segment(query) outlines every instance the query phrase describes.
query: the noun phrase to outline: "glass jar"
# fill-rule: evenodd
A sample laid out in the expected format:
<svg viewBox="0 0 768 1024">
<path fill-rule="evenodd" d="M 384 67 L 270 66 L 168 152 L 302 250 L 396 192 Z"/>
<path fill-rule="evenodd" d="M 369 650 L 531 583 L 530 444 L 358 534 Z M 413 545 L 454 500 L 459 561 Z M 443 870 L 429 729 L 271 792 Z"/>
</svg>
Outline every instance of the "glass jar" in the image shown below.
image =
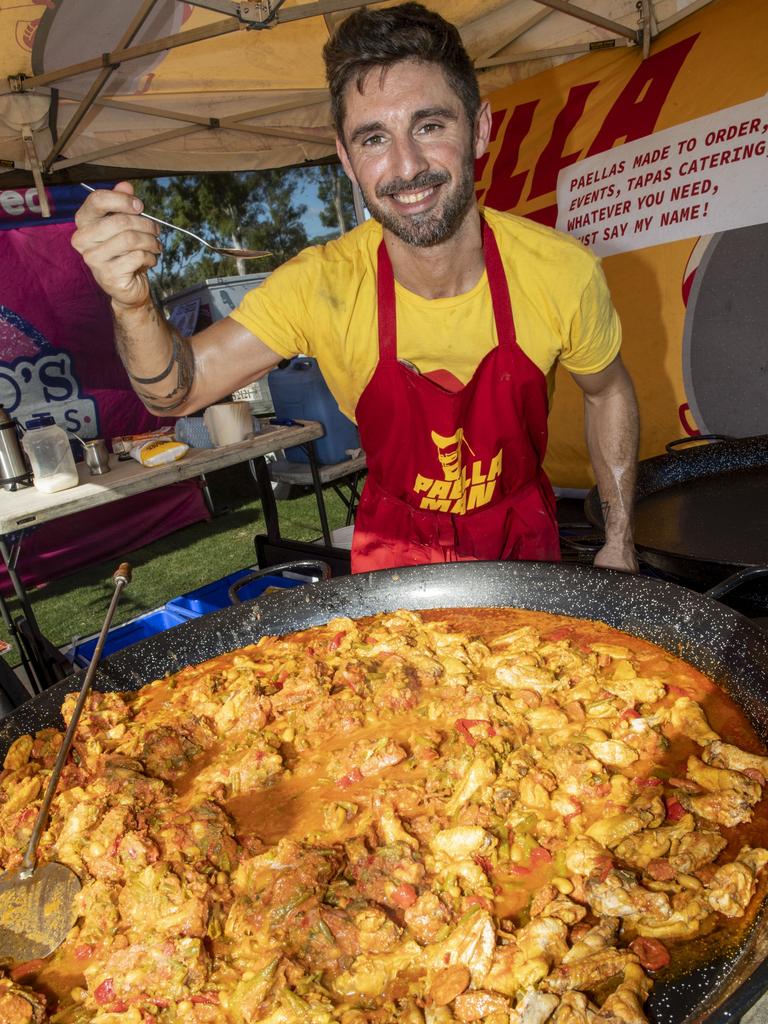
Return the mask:
<svg viewBox="0 0 768 1024">
<path fill-rule="evenodd" d="M 79 478 L 67 432 L 57 425 L 50 414 L 38 414 L 25 423 L 26 431 L 22 439 L 22 444 L 31 464 L 34 487 L 45 494 L 70 488 L 79 484 Z"/>
</svg>

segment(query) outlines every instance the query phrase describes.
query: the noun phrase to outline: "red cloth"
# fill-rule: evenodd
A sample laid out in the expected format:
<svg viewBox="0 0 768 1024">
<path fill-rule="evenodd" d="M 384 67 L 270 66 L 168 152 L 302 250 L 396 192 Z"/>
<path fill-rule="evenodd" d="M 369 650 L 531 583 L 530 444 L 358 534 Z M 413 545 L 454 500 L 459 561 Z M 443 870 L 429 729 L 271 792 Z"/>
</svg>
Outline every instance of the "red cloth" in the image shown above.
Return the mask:
<svg viewBox="0 0 768 1024">
<path fill-rule="evenodd" d="M 106 438 L 148 430 L 172 421 L 151 416 L 135 396 L 114 347 L 110 304 L 70 242 L 74 224 L 61 224 L 0 231 L 0 402 L 9 414 L 23 423 L 35 413 L 50 412 L 60 426 L 85 438 Z M 25 538 L 18 569 L 27 586 L 44 582 L 101 559 L 116 556 L 189 524 L 209 517 L 197 480 L 190 481 L 42 525 Z M 0 591 L 6 595 L 11 589 L 4 567 L 0 565 Z"/>
<path fill-rule="evenodd" d="M 545 377 L 517 344 L 508 286 L 493 232 L 483 223 L 483 246 L 499 344 L 487 354 L 466 386 L 453 392 L 397 362 L 395 287 L 391 264 L 383 241 L 378 256 L 379 363 L 357 406 L 356 415 L 369 474 L 356 516 L 351 565 L 355 572 L 423 563 L 483 559 L 560 559 L 554 493 L 541 467 L 547 443 L 548 396 Z"/>
</svg>

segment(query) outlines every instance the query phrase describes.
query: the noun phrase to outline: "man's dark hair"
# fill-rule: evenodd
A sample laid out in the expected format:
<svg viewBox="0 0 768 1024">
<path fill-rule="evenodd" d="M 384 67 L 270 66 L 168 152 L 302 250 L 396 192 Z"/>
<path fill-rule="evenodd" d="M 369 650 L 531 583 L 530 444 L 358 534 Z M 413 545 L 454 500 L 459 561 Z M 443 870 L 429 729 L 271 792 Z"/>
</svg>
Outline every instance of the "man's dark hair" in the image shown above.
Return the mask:
<svg viewBox="0 0 768 1024">
<path fill-rule="evenodd" d="M 344 115 L 343 95 L 346 86 L 352 79 L 361 93 L 366 75 L 374 68 L 385 69 L 401 61 L 413 59 L 439 64 L 465 108 L 470 124 L 474 123 L 480 104 L 480 95 L 475 71 L 456 28 L 436 13 L 415 2 L 409 2 L 379 10 L 361 9 L 346 19 L 325 45 L 323 52 L 331 98 L 332 119 L 337 133 L 343 140 L 342 126 Z"/>
</svg>

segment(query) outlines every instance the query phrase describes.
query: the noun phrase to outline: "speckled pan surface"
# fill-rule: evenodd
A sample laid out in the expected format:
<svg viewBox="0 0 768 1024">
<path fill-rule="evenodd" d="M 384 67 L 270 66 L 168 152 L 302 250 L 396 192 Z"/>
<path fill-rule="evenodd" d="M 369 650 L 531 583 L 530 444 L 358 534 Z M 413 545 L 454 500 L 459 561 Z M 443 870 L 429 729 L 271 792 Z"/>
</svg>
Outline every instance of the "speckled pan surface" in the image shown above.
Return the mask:
<svg viewBox="0 0 768 1024">
<path fill-rule="evenodd" d="M 645 562 L 660 571 L 708 588 L 743 566 L 768 564 L 768 510 L 761 507 L 759 496 L 765 492 L 768 469 L 768 435 L 730 439 L 688 448 L 678 448 L 666 454 L 639 462 L 636 492 L 639 553 Z M 590 522 L 602 530 L 602 515 L 598 490 L 594 487 L 585 498 L 585 512 Z M 757 589 L 762 599 L 768 596 L 768 588 L 764 584 Z M 667 498 L 661 521 L 658 499 Z"/>
<path fill-rule="evenodd" d="M 529 563 L 453 563 L 363 574 L 270 594 L 255 601 L 184 624 L 107 658 L 96 675 L 96 689 L 129 690 L 186 666 L 255 641 L 262 635 L 281 634 L 319 624 L 339 614 L 354 617 L 405 607 L 415 610 L 445 607 L 518 607 L 600 620 L 656 644 L 692 663 L 717 681 L 740 704 L 762 738 L 768 743 L 768 634 L 737 613 L 708 598 L 674 584 L 571 564 Z M 740 984 L 768 953 L 768 920 L 759 919 L 740 955 L 712 964 L 673 983 L 656 988 L 650 1004 L 651 1019 L 660 1024 L 688 1024 L 705 1020 L 715 1024 L 736 1020 L 768 985 L 768 967 L 760 968 L 744 985 Z M 80 686 L 80 675 L 56 685 L 8 717 L 0 726 L 0 755 L 17 735 L 47 726 L 60 725 L 59 709 L 64 694 Z M 721 1006 L 729 991 L 741 986 L 734 996 Z"/>
</svg>

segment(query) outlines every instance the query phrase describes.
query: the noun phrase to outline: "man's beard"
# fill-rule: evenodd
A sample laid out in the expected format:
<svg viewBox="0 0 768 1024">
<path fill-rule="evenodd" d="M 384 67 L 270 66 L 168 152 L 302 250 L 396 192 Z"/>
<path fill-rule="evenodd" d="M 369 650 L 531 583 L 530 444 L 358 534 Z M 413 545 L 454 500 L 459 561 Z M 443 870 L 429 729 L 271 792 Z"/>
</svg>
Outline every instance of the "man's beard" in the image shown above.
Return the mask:
<svg viewBox="0 0 768 1024">
<path fill-rule="evenodd" d="M 464 219 L 468 208 L 474 197 L 474 162 L 468 159 L 464 164 L 461 175 L 454 190 L 450 192 L 442 205 L 423 214 L 399 215 L 381 205 L 369 195 L 363 194 L 367 206 L 373 218 L 394 235 L 409 245 L 417 247 L 429 247 L 440 244 L 452 236 Z M 442 186 L 452 180 L 447 172 L 424 171 L 408 182 L 399 178 L 376 190 L 376 199 L 408 190 L 416 191 L 436 186 Z"/>
</svg>

